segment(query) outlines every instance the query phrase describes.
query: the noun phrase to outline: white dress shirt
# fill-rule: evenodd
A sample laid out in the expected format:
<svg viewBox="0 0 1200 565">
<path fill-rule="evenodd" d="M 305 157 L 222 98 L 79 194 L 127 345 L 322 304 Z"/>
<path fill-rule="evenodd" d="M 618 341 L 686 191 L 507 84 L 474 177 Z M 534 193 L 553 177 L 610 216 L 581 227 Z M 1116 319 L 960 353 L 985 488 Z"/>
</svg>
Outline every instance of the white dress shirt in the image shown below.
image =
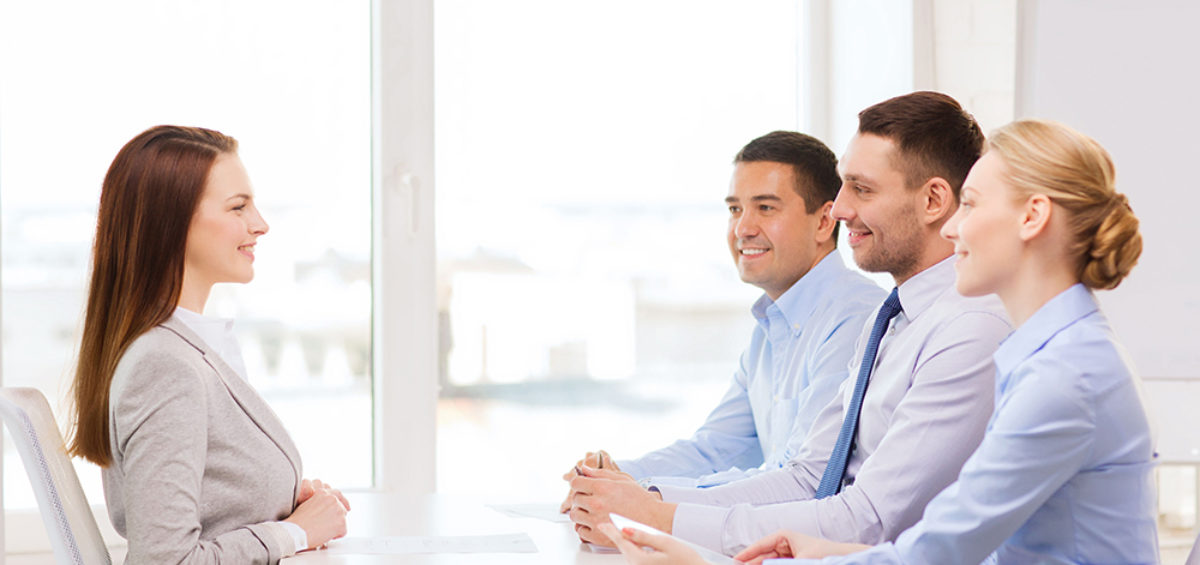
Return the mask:
<svg viewBox="0 0 1200 565">
<path fill-rule="evenodd" d="M 234 323 L 233 319 L 208 316 L 177 306 L 174 315 L 194 332 L 210 347 L 216 351 L 222 360 L 240 376 L 244 379 L 248 379 L 241 350 L 233 330 Z"/>
<path fill-rule="evenodd" d="M 801 452 L 785 468 L 705 490 L 655 485 L 666 501 L 680 503 L 674 517 L 673 532 L 680 537 L 728 554 L 736 553 L 757 539 L 784 528 L 833 540 L 873 544 L 892 540 L 919 520 L 926 504 L 957 477 L 961 467 L 980 442 L 993 407 L 995 381 L 992 354 L 1012 328 L 997 297 L 964 298 L 955 291 L 953 259 L 946 259 L 909 279 L 898 288 L 902 310 L 883 337 L 861 409 L 855 446 L 846 468 L 846 486 L 838 495 L 819 500 L 813 499 L 841 427 L 853 390 L 854 379 L 846 379 L 838 397 L 820 413 Z M 872 324 L 864 326 L 848 373 L 857 374 Z"/>
</svg>

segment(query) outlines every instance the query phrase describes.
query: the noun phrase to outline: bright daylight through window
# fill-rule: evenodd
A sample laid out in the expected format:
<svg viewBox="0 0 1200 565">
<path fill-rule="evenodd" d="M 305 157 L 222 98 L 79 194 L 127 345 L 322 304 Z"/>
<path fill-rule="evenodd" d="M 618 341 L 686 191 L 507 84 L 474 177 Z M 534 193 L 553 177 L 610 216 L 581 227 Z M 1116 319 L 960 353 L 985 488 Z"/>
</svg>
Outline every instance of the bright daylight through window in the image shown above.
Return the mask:
<svg viewBox="0 0 1200 565">
<path fill-rule="evenodd" d="M 234 319 L 250 380 L 282 418 L 304 457 L 305 474 L 348 488 L 372 485 L 370 70 L 370 4 L 365 2 L 299 2 L 282 11 L 278 2 L 137 1 L 112 4 L 72 0 L 54 3 L 4 2 L 0 7 L 0 193 L 3 217 L 3 373 L 6 386 L 35 386 L 44 392 L 62 422 L 78 340 L 99 191 L 106 169 L 124 142 L 151 126 L 166 123 L 214 128 L 237 138 L 261 210 L 271 229 L 258 244 L 255 280 L 247 285 L 219 285 L 208 302 L 208 314 Z M 5 505 L 9 510 L 34 507 L 33 497 L 15 452 L 8 452 L 5 467 Z M 76 463 L 92 504 L 104 502 L 94 466 Z"/>
<path fill-rule="evenodd" d="M 692 433 L 723 393 L 754 322 L 748 309 L 760 292 L 739 281 L 725 242 L 725 198 L 735 153 L 746 142 L 773 129 L 797 129 L 800 3 L 785 1 L 743 3 L 618 1 L 597 5 L 527 0 L 508 2 L 449 0 L 435 3 L 437 235 L 441 360 L 438 442 L 438 490 L 494 496 L 497 483 L 514 499 L 548 500 L 566 493 L 558 476 L 585 451 L 606 447 L 619 456 L 632 456 Z M 488 480 L 478 480 L 479 463 L 488 463 Z"/>
</svg>

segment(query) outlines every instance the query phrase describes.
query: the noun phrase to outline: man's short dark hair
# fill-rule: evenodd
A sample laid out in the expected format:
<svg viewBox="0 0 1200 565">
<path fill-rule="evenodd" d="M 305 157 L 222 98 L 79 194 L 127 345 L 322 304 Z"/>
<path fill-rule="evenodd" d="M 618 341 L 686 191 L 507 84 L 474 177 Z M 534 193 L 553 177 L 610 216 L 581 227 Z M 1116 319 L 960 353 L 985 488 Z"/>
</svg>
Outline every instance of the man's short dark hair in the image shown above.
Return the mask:
<svg viewBox="0 0 1200 565">
<path fill-rule="evenodd" d="M 774 131 L 751 141 L 738 152 L 733 163 L 767 162 L 779 163 L 791 166 L 795 180 L 795 190 L 804 200 L 807 213 L 812 214 L 818 210 L 826 203 L 836 198 L 841 182 L 837 169 L 837 158 L 826 145 L 814 137 L 801 133 L 789 131 Z M 838 230 L 835 224 L 832 241 L 836 242 Z"/>
<path fill-rule="evenodd" d="M 927 91 L 919 91 L 877 103 L 859 113 L 858 134 L 873 134 L 890 140 L 897 146 L 897 155 L 893 156 L 895 168 L 905 175 L 907 188 L 916 189 L 933 177 L 944 178 L 950 185 L 956 198 L 971 167 L 979 158 L 983 149 L 984 135 L 978 123 L 956 100 L 942 93 Z"/>
</svg>

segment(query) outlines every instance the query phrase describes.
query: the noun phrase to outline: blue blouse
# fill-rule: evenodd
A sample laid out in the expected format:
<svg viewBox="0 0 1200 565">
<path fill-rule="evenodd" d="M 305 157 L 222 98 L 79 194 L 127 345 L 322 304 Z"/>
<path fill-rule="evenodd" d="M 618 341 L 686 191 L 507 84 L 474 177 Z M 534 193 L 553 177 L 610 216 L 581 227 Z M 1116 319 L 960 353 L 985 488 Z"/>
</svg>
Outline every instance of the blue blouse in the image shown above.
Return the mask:
<svg viewBox="0 0 1200 565">
<path fill-rule="evenodd" d="M 921 521 L 900 535 L 895 543 L 877 546 L 863 553 L 822 561 L 833 563 L 1114 563 L 1157 563 L 1156 492 L 1152 471 L 1156 455 L 1147 416 L 1141 400 L 1139 382 L 1091 292 L 1078 283 L 1049 301 L 999 347 L 994 356 L 996 367 L 996 406 L 981 445 L 965 464 L 958 479 L 930 502 Z"/>
</svg>

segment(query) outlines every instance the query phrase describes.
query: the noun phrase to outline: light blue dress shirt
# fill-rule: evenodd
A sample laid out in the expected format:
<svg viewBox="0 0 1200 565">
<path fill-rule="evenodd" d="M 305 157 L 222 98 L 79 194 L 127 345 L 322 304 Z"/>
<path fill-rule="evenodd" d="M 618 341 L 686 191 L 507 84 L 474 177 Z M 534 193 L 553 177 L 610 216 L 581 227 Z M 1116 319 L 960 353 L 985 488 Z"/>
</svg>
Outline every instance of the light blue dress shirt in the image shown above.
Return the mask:
<svg viewBox="0 0 1200 565">
<path fill-rule="evenodd" d="M 926 505 L 957 478 L 963 465 L 980 444 L 992 412 L 995 386 L 993 354 L 1013 329 L 997 296 L 965 298 L 955 291 L 954 257 L 949 257 L 907 279 L 898 289 L 902 309 L 883 337 L 860 412 L 855 447 L 847 463 L 845 486 L 838 495 L 815 500 L 814 496 L 838 436 L 852 395 L 856 379 L 845 380 L 840 395 L 819 413 L 799 454 L 783 467 L 723 485 L 701 489 L 656 484 L 664 501 L 678 503 L 672 522 L 672 534 L 731 556 L 764 536 L 780 530 L 790 530 L 840 541 L 874 544 L 892 540 L 919 521 Z M 849 374 L 857 374 L 873 324 L 864 322 Z"/>
<path fill-rule="evenodd" d="M 775 301 L 764 295 L 751 308 L 757 323 L 727 393 L 693 436 L 633 460 L 618 460 L 619 468 L 637 478 L 684 486 L 710 486 L 726 483 L 766 469 L 778 469 L 798 452 L 819 411 L 832 400 L 846 376 L 860 330 L 871 312 L 884 299 L 885 292 L 867 278 L 847 268 L 836 251 L 829 254 Z"/>
<path fill-rule="evenodd" d="M 822 563 L 978 563 L 988 560 L 1001 564 L 1158 563 L 1154 474 L 1154 445 L 1146 413 L 1141 401 L 1140 384 L 1090 291 L 1078 283 L 1048 302 L 1002 344 L 994 356 L 997 370 L 997 403 L 982 443 L 964 466 L 958 480 L 931 501 L 922 519 L 895 541 L 852 556 L 825 559 Z"/>
</svg>

